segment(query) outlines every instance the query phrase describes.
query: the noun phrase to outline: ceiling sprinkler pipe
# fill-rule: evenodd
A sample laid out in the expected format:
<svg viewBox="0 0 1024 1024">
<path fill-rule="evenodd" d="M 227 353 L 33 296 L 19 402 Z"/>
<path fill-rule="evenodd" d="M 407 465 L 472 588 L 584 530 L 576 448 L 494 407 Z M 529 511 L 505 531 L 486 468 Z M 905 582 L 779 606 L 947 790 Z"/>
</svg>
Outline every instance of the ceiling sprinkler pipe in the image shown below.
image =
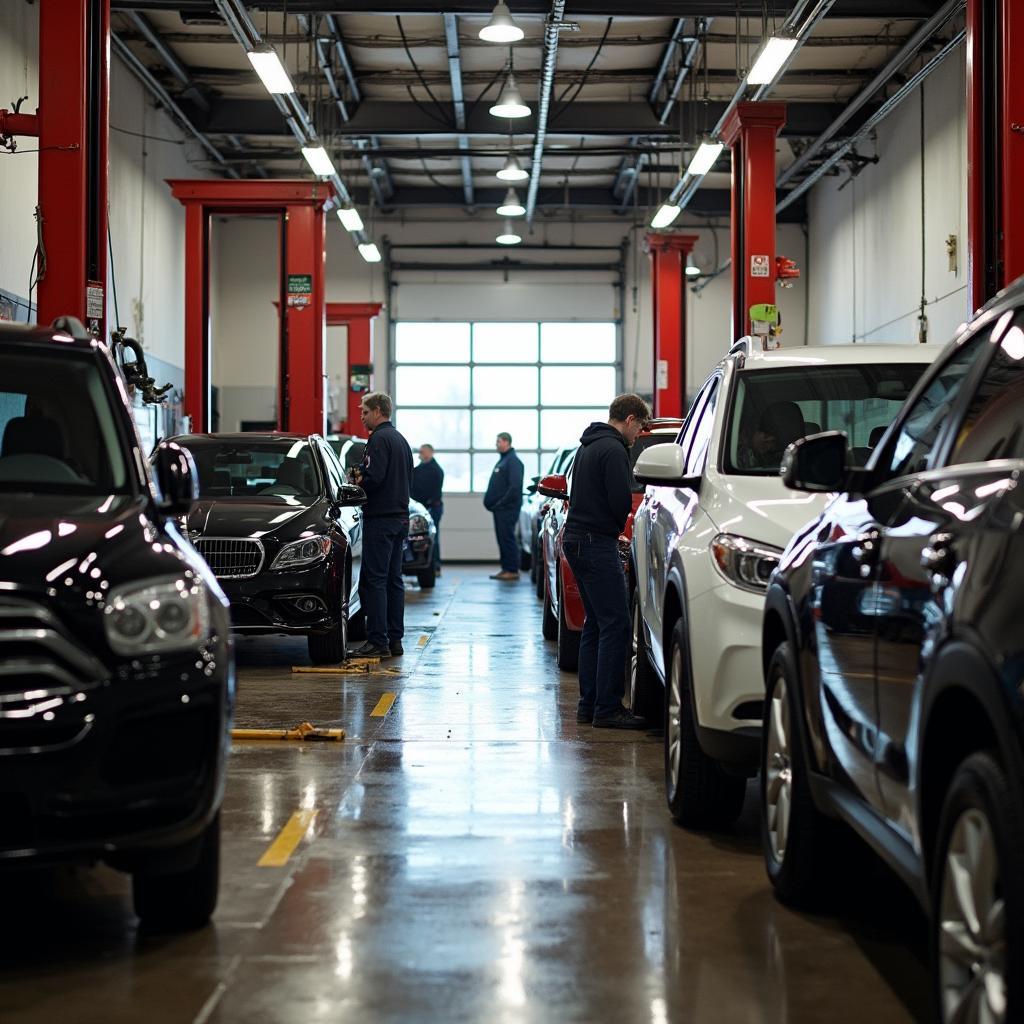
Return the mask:
<svg viewBox="0 0 1024 1024">
<path fill-rule="evenodd" d="M 530 179 L 526 203 L 526 216 L 527 224 L 531 224 L 538 194 L 551 97 L 553 87 L 559 39 L 559 27 L 564 15 L 565 0 L 553 0 L 551 10 L 545 25 L 544 48 L 541 83 L 539 97 L 535 140 L 532 159 Z"/>
</svg>

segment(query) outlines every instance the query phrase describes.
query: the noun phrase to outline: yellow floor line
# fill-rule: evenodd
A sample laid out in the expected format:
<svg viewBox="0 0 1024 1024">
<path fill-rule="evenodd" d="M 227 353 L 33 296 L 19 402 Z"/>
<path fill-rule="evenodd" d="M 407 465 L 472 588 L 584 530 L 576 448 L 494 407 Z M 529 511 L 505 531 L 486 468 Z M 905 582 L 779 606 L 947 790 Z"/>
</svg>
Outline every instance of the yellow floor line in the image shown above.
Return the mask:
<svg viewBox="0 0 1024 1024">
<path fill-rule="evenodd" d="M 258 862 L 258 867 L 280 867 L 284 866 L 315 820 L 316 812 L 311 809 L 296 811 L 266 850 Z"/>
<path fill-rule="evenodd" d="M 392 706 L 396 698 L 396 694 L 392 692 L 388 692 L 383 694 L 371 712 L 371 717 L 385 717 Z"/>
<path fill-rule="evenodd" d="M 430 638 L 429 635 L 424 634 L 419 637 L 418 642 L 418 646 L 423 647 L 428 643 Z"/>
</svg>

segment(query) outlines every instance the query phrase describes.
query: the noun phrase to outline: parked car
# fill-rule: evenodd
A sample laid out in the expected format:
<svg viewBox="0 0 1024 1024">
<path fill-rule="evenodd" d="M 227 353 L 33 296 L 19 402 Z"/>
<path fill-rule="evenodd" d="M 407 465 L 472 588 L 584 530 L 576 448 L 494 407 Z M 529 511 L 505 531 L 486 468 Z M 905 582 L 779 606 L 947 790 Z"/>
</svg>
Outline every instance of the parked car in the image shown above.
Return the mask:
<svg viewBox="0 0 1024 1024">
<path fill-rule="evenodd" d="M 577 669 L 580 638 L 585 618 L 585 612 L 574 575 L 563 553 L 562 541 L 568 510 L 572 471 L 570 463 L 567 476 L 556 474 L 541 479 L 538 491 L 549 499 L 540 527 L 539 547 L 542 551 L 540 562 L 543 569 L 544 601 L 542 620 L 543 639 L 556 640 L 556 660 L 560 668 L 571 671 Z M 634 465 L 641 453 L 653 446 L 674 440 L 682 424 L 680 419 L 653 419 L 629 450 L 630 466 Z M 634 478 L 633 487 L 633 509 L 618 540 L 625 570 L 629 575 L 628 549 L 633 529 L 633 517 L 643 497 L 643 488 Z M 627 592 L 633 585 L 627 578 Z"/>
<path fill-rule="evenodd" d="M 795 439 L 827 429 L 842 429 L 852 441 L 852 457 L 861 465 L 937 351 L 937 345 L 850 345 L 765 351 L 750 340 L 737 344 L 714 369 L 698 393 L 676 444 L 652 448 L 640 455 L 634 474 L 648 489 L 636 516 L 631 551 L 634 572 L 633 643 L 630 702 L 634 712 L 664 722 L 666 795 L 670 811 L 683 825 L 704 826 L 728 823 L 740 814 L 747 777 L 757 770 L 764 696 L 760 657 L 762 612 L 766 585 L 790 536 L 824 507 L 824 495 L 788 493 L 778 476 L 783 450 Z"/>
<path fill-rule="evenodd" d="M 537 486 L 542 476 L 535 476 L 526 488 L 526 493 L 521 507 L 518 528 L 520 547 L 520 569 L 529 570 L 531 582 L 537 584 L 539 578 L 538 597 L 542 597 L 543 578 L 538 572 L 538 565 L 540 561 L 539 546 L 540 523 L 547 505 L 550 500 L 538 492 Z M 560 448 L 553 457 L 545 475 L 565 474 L 579 445 Z"/>
<path fill-rule="evenodd" d="M 799 441 L 785 458 L 783 482 L 798 493 L 839 492 L 816 520 L 791 540 L 767 589 L 762 654 L 766 685 L 762 771 L 762 837 L 768 875 L 779 896 L 791 903 L 811 904 L 823 885 L 843 884 L 830 872 L 831 852 L 843 838 L 835 819 L 859 834 L 907 883 L 927 911 L 931 931 L 936 1007 L 942 1021 L 1024 1020 L 1024 634 L 1019 623 L 1024 569 L 1024 283 L 1017 283 L 963 330 L 918 385 L 864 469 L 858 467 L 842 434 L 829 433 Z"/>
<path fill-rule="evenodd" d="M 364 627 L 358 589 L 362 547 L 362 525 L 358 507 L 365 502 L 364 490 L 347 482 L 335 455 L 320 436 L 279 433 L 184 434 L 172 439 L 192 454 L 199 474 L 199 499 L 187 519 L 188 535 L 223 585 L 231 603 L 232 630 L 247 635 L 281 634 L 307 636 L 310 659 L 315 663 L 336 663 L 346 658 L 348 638 L 363 636 Z"/>
<path fill-rule="evenodd" d="M 436 575 L 433 563 L 433 551 L 436 540 L 436 526 L 430 513 L 421 503 L 409 498 L 409 534 L 403 546 L 403 575 L 415 576 L 422 590 L 434 588 L 436 584 Z M 338 456 L 347 475 L 353 469 L 363 461 L 367 439 L 336 435 L 327 437 L 327 442 Z"/>
<path fill-rule="evenodd" d="M 4 780 L 4 825 L 0 832 L 0 863 L 6 869 L 66 861 L 86 863 L 102 860 L 132 874 L 135 911 L 148 927 L 196 927 L 206 922 L 216 905 L 219 879 L 219 814 L 236 688 L 227 599 L 212 573 L 177 528 L 195 497 L 195 472 L 188 454 L 173 442 L 157 447 L 151 475 L 143 459 L 123 379 L 106 346 L 68 317 L 48 328 L 0 323 L 0 759 Z"/>
</svg>

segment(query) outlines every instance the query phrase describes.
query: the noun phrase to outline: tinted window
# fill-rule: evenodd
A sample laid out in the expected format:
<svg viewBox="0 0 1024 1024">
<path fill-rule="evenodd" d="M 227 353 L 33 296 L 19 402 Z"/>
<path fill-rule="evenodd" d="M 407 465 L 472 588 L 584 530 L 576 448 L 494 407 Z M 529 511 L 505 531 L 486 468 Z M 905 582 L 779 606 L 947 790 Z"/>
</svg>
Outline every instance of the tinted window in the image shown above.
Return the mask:
<svg viewBox="0 0 1024 1024">
<path fill-rule="evenodd" d="M 271 496 L 284 497 L 315 497 L 322 492 L 311 446 L 305 441 L 230 442 L 212 443 L 203 441 L 190 444 L 187 436 L 176 440 L 191 451 L 198 471 L 201 497 L 210 498 Z"/>
<path fill-rule="evenodd" d="M 785 449 L 797 439 L 824 431 L 839 430 L 847 434 L 855 463 L 863 465 L 928 365 L 924 363 L 891 364 L 813 365 L 786 368 L 746 370 L 739 372 L 726 449 L 726 472 L 744 475 L 777 475 Z"/>
<path fill-rule="evenodd" d="M 320 447 L 321 459 L 333 489 L 336 493 L 339 487 L 344 483 L 343 474 L 338 460 L 332 449 L 325 442 L 320 442 Z"/>
<path fill-rule="evenodd" d="M 684 427 L 683 440 L 686 461 L 685 468 L 685 476 L 701 476 L 704 470 L 714 424 L 714 416 L 719 390 L 720 379 L 717 377 L 711 382 L 702 408 L 698 411 L 688 438 L 687 431 Z"/>
</svg>

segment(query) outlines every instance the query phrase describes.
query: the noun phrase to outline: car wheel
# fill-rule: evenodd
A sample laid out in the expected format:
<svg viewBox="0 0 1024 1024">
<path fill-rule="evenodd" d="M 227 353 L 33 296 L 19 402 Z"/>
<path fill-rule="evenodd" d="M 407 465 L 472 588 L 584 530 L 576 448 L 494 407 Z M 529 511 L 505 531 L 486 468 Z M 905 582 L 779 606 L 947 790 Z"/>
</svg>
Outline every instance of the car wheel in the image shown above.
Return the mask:
<svg viewBox="0 0 1024 1024">
<path fill-rule="evenodd" d="M 519 557 L 520 563 L 520 570 L 525 571 L 530 570 L 532 565 L 532 559 L 530 553 L 520 547 Z"/>
<path fill-rule="evenodd" d="M 811 907 L 820 902 L 828 879 L 834 877 L 825 867 L 836 862 L 837 835 L 843 826 L 819 812 L 812 798 L 796 700 L 796 678 L 790 645 L 786 641 L 775 650 L 768 668 L 763 728 L 762 758 L 760 779 L 762 848 L 768 876 L 778 897 L 785 903 L 795 906 Z"/>
<path fill-rule="evenodd" d="M 1020 1019 L 1024 1008 L 1024 879 L 1019 868 L 1024 858 L 1024 817 L 1015 802 L 1006 775 L 990 753 L 976 753 L 967 758 L 956 772 L 942 810 L 933 869 L 932 918 L 932 949 L 939 1020 L 945 1021 L 1008 1021 Z"/>
<path fill-rule="evenodd" d="M 347 658 L 348 636 L 349 627 L 346 601 L 341 610 L 338 625 L 328 633 L 322 634 L 312 634 L 308 636 L 308 650 L 311 661 L 315 664 L 335 664 L 343 661 Z"/>
<path fill-rule="evenodd" d="M 642 615 L 637 591 L 634 589 L 631 605 L 632 626 L 630 651 L 626 669 L 626 694 L 631 711 L 654 725 L 660 722 L 664 708 L 663 688 L 649 659 L 642 627 Z"/>
<path fill-rule="evenodd" d="M 529 569 L 531 582 L 536 585 L 538 580 L 538 551 L 537 538 L 533 537 L 531 544 L 531 549 Z"/>
<path fill-rule="evenodd" d="M 426 571 L 417 573 L 417 579 L 421 589 L 431 589 L 435 587 L 436 583 L 436 575 L 432 567 Z"/>
<path fill-rule="evenodd" d="M 687 640 L 684 623 L 679 621 L 672 632 L 669 662 L 669 678 L 665 688 L 664 755 L 667 803 L 673 818 L 686 827 L 720 827 L 732 823 L 741 812 L 745 791 L 745 778 L 726 774 L 718 763 L 703 752 L 698 743 L 686 652 Z"/>
<path fill-rule="evenodd" d="M 554 613 L 547 584 L 545 581 L 543 597 L 542 626 L 542 635 L 545 640 L 556 640 L 558 632 L 558 620 Z"/>
<path fill-rule="evenodd" d="M 566 671 L 576 671 L 578 667 L 580 639 L 580 633 L 573 631 L 569 626 L 565 617 L 565 597 L 564 590 L 561 590 L 560 596 L 556 638 L 557 644 L 556 663 L 559 668 Z"/>
<path fill-rule="evenodd" d="M 364 640 L 367 638 L 365 613 L 361 608 L 356 614 L 349 616 L 347 630 L 348 636 L 348 640 Z"/>
<path fill-rule="evenodd" d="M 199 928 L 207 923 L 216 906 L 219 886 L 220 823 L 218 813 L 206 828 L 199 841 L 199 854 L 194 863 L 186 870 L 172 873 L 151 873 L 141 869 L 133 873 L 133 899 L 135 911 L 145 928 L 157 931 L 184 930 Z"/>
</svg>

